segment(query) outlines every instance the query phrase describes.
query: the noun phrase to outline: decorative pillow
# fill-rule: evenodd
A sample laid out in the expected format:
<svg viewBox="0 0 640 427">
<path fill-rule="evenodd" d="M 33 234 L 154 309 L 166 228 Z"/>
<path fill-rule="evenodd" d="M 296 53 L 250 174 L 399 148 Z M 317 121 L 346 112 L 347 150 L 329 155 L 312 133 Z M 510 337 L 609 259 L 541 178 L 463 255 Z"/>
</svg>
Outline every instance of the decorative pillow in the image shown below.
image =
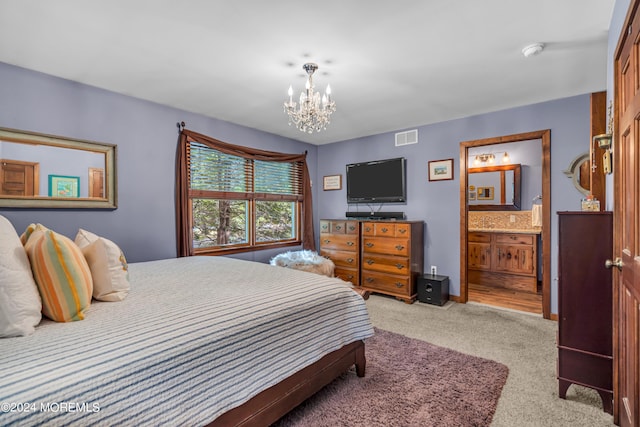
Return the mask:
<svg viewBox="0 0 640 427">
<path fill-rule="evenodd" d="M 92 274 L 94 286 L 93 291 L 93 297 L 98 300 L 105 301 L 121 301 L 127 296 L 130 289 L 128 273 L 128 266 L 124 255 L 120 248 L 112 241 L 85 230 L 80 229 L 76 235 L 75 242 L 81 249 L 89 265 Z"/>
<path fill-rule="evenodd" d="M 48 228 L 39 223 L 37 224 L 31 223 L 27 228 L 22 234 L 20 237 L 20 240 L 23 246 L 27 244 L 26 243 L 31 234 L 36 230 L 48 230 Z"/>
<path fill-rule="evenodd" d="M 83 320 L 86 312 L 91 302 L 93 283 L 89 267 L 80 249 L 75 243 L 66 237 L 51 230 L 40 230 L 36 229 L 29 237 L 25 246 L 26 251 L 31 263 L 32 272 L 42 299 L 42 314 L 55 321 L 63 322 Z"/>
<path fill-rule="evenodd" d="M 5 217 L 0 216 L 0 337 L 25 336 L 34 333 L 34 327 L 40 323 L 42 305 L 25 250 L 15 229 Z"/>
</svg>

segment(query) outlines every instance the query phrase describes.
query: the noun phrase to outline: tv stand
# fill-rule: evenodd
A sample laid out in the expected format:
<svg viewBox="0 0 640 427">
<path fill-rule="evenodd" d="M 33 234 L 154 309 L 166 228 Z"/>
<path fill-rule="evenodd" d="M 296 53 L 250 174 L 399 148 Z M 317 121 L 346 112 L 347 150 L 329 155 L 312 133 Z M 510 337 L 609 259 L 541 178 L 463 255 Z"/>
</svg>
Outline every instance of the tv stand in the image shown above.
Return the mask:
<svg viewBox="0 0 640 427">
<path fill-rule="evenodd" d="M 405 215 L 404 212 L 351 212 L 347 211 L 344 215 L 348 218 L 365 219 L 375 220 L 388 219 L 405 219 Z"/>
</svg>

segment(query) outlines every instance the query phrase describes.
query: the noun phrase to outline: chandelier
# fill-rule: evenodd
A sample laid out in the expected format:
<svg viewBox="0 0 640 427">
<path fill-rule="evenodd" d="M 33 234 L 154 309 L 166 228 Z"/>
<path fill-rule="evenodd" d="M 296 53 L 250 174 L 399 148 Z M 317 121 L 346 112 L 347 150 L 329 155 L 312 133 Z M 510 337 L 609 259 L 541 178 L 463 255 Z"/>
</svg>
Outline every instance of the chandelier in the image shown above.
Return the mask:
<svg viewBox="0 0 640 427">
<path fill-rule="evenodd" d="M 328 84 L 325 93 L 321 97 L 319 92 L 314 92 L 314 88 L 312 76 L 314 72 L 318 69 L 318 65 L 314 63 L 306 63 L 302 67 L 308 75 L 308 79 L 305 86 L 305 91 L 301 92 L 299 100 L 299 108 L 292 98 L 293 90 L 291 85 L 288 90 L 289 100 L 284 102 L 284 110 L 288 115 L 288 119 L 289 125 L 294 124 L 298 130 L 311 134 L 316 131 L 326 130 L 326 126 L 330 123 L 330 116 L 336 109 L 335 103 L 331 98 L 331 90 Z"/>
</svg>

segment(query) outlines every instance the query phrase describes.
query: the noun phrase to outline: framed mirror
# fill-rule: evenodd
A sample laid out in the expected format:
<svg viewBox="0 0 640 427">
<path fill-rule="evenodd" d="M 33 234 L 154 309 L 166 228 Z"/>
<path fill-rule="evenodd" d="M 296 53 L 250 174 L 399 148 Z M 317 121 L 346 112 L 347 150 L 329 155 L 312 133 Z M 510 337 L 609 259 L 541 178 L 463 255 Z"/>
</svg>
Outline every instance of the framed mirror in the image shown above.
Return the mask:
<svg viewBox="0 0 640 427">
<path fill-rule="evenodd" d="M 72 208 L 113 209 L 117 208 L 116 154 L 116 145 L 87 141 L 4 128 L 0 128 L 0 207 L 23 208 Z"/>
<path fill-rule="evenodd" d="M 472 168 L 468 168 L 468 200 L 469 210 L 476 211 L 500 211 L 521 210 L 521 164 L 506 165 Z"/>
<path fill-rule="evenodd" d="M 590 171 L 591 163 L 589 157 L 589 153 L 585 153 L 578 156 L 572 161 L 567 169 L 562 172 L 571 179 L 575 188 L 582 194 L 586 196 L 590 194 Z"/>
</svg>

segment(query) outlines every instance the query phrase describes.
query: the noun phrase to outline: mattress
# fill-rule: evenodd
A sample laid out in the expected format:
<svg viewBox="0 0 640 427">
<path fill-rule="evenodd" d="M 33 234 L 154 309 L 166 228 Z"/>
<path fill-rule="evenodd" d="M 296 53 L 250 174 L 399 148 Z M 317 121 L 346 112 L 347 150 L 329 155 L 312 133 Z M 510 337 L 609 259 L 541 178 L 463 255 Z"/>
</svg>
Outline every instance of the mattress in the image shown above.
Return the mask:
<svg viewBox="0 0 640 427">
<path fill-rule="evenodd" d="M 0 339 L 0 425 L 203 425 L 340 347 L 374 334 L 363 299 L 341 280 L 285 268 L 221 257 L 189 257 L 129 264 L 131 292 L 123 302 L 93 302 L 84 321 L 60 323 L 44 320 L 32 336 Z"/>
</svg>

